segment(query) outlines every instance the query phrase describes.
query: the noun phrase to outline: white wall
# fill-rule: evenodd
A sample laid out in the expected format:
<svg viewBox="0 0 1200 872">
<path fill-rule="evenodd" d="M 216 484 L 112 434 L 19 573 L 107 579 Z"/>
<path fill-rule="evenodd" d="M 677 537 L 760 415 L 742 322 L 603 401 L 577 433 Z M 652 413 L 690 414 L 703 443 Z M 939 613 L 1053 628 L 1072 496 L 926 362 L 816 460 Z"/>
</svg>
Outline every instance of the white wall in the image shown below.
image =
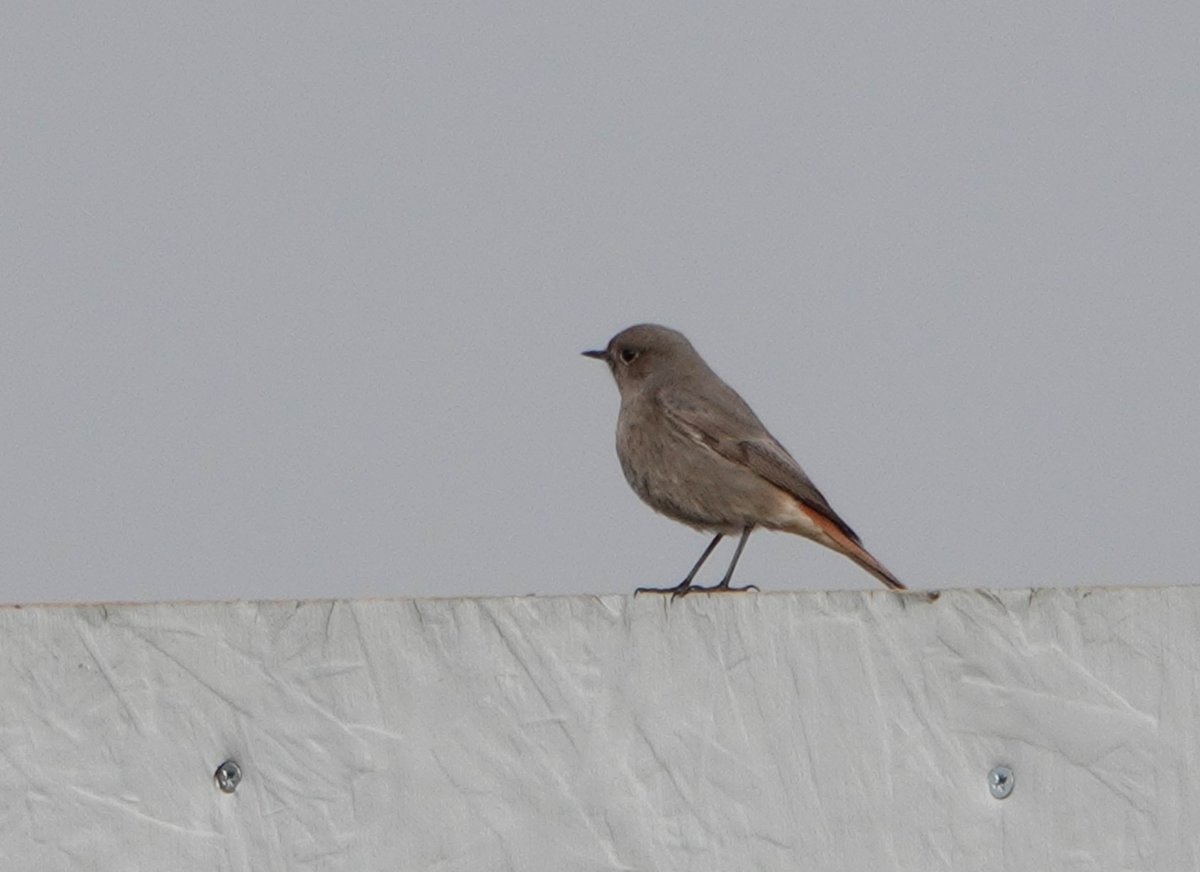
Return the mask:
<svg viewBox="0 0 1200 872">
<path fill-rule="evenodd" d="M 339 870 L 948 870 L 1200 869 L 1200 801 L 1197 731 L 1200 699 L 1200 588 L 1023 592 L 946 591 L 939 599 L 882 592 L 771 594 L 683 599 L 604 597 L 184 604 L 7 608 L 0 611 L 0 851 L 6 869 Z M 228 756 L 240 762 L 245 778 L 232 796 L 215 789 L 212 772 Z M 1009 799 L 992 799 L 985 779 L 998 762 L 1013 767 L 1017 785 Z"/>
</svg>

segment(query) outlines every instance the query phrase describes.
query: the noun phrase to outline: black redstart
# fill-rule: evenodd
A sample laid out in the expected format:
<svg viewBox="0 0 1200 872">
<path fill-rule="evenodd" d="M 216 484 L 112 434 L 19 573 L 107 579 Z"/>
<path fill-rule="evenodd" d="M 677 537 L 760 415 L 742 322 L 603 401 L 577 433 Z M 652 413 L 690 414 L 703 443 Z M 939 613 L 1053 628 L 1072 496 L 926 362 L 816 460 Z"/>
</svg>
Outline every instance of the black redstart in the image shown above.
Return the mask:
<svg viewBox="0 0 1200 872">
<path fill-rule="evenodd" d="M 638 496 L 655 510 L 699 530 L 717 533 L 686 578 L 675 587 L 636 589 L 682 596 L 693 591 L 724 592 L 758 588 L 730 588 L 731 577 L 750 533 L 756 526 L 800 534 L 846 556 L 894 590 L 906 587 L 862 546 L 858 536 L 837 514 L 786 449 L 766 429 L 745 401 L 711 370 L 682 333 L 659 325 L 643 324 L 627 328 L 612 338 L 604 350 L 585 351 L 583 355 L 608 362 L 619 389 L 621 402 L 616 435 L 617 452 L 625 477 Z M 710 588 L 691 584 L 695 575 L 722 537 L 739 532 L 740 539 L 724 579 Z"/>
</svg>

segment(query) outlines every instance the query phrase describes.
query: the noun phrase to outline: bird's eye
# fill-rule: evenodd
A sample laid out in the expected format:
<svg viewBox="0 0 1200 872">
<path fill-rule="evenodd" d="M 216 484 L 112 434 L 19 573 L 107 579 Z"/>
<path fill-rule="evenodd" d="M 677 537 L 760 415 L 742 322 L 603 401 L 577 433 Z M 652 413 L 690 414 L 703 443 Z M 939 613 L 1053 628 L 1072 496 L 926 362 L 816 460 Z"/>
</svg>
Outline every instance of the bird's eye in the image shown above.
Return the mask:
<svg viewBox="0 0 1200 872">
<path fill-rule="evenodd" d="M 639 351 L 627 348 L 620 351 L 620 358 L 624 363 L 629 364 L 638 357 Z"/>
</svg>

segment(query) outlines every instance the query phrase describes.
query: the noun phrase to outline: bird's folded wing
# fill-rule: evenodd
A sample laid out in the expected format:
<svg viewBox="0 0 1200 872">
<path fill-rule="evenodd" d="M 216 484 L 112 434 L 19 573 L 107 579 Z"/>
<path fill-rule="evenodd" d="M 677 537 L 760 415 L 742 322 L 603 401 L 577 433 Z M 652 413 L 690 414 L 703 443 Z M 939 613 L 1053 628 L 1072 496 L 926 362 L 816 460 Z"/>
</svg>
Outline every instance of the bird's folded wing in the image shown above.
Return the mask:
<svg viewBox="0 0 1200 872">
<path fill-rule="evenodd" d="M 745 467 L 767 481 L 790 494 L 803 504 L 831 521 L 856 544 L 860 544 L 859 537 L 837 514 L 826 499 L 791 455 L 765 429 L 739 396 L 733 395 L 734 407 L 717 410 L 686 390 L 673 388 L 658 391 L 656 399 L 666 418 L 689 437 L 710 449 L 729 461 Z"/>
</svg>

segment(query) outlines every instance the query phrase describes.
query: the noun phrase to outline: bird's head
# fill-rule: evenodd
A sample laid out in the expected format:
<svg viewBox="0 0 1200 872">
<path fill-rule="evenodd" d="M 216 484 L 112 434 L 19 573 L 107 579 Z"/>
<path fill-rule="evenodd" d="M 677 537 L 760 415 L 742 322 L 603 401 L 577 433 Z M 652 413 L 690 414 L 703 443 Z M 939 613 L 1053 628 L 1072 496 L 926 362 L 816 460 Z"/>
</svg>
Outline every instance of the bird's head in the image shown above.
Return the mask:
<svg viewBox="0 0 1200 872">
<path fill-rule="evenodd" d="M 603 350 L 592 350 L 583 352 L 584 356 L 605 361 L 609 366 L 620 390 L 640 384 L 650 376 L 690 366 L 698 357 L 690 343 L 682 333 L 663 326 L 651 324 L 640 324 L 628 328 L 615 335 Z"/>
</svg>

